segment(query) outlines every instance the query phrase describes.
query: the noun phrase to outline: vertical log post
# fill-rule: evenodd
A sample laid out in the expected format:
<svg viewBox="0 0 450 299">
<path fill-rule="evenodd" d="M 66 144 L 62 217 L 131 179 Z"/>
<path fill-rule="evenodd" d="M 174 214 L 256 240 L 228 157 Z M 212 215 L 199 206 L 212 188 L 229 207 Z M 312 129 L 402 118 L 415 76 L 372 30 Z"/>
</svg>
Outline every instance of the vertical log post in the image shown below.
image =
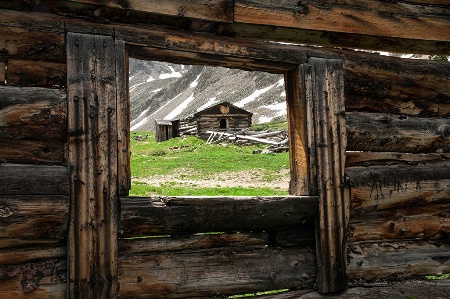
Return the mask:
<svg viewBox="0 0 450 299">
<path fill-rule="evenodd" d="M 69 144 L 69 162 L 71 182 L 71 201 L 70 224 L 68 243 L 68 298 L 118 298 L 117 269 L 117 232 L 119 216 L 118 205 L 118 120 L 118 105 L 120 94 L 117 90 L 116 71 L 117 65 L 123 64 L 124 55 L 116 55 L 116 51 L 124 54 L 124 42 L 114 41 L 112 37 L 67 33 L 67 44 L 68 116 Z"/>
<path fill-rule="evenodd" d="M 346 133 L 344 95 L 343 64 L 341 60 L 334 59 L 310 58 L 307 64 L 301 66 L 304 88 L 304 94 L 306 105 L 307 138 L 309 153 L 309 164 L 311 179 L 317 181 L 310 183 L 310 195 L 318 194 L 320 202 L 316 225 L 317 285 L 319 293 L 339 292 L 348 288 L 348 277 L 346 259 L 346 233 L 349 220 L 349 193 L 346 187 L 344 173 L 345 167 Z"/>
</svg>

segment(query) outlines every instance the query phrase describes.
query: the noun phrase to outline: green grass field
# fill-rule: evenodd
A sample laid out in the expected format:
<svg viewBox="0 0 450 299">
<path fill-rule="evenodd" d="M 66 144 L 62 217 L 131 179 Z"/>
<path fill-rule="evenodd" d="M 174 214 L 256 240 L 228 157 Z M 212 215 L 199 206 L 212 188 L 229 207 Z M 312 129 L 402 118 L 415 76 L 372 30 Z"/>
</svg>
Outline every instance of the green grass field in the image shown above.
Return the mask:
<svg viewBox="0 0 450 299">
<path fill-rule="evenodd" d="M 232 196 L 254 196 L 287 195 L 289 190 L 283 190 L 273 184 L 281 180 L 287 181 L 289 177 L 289 156 L 288 152 L 277 154 L 253 154 L 254 150 L 266 147 L 256 145 L 246 146 L 207 144 L 202 140 L 195 137 L 175 138 L 164 142 L 156 143 L 153 133 L 143 132 L 132 132 L 132 136 L 149 134 L 148 138 L 142 142 L 131 138 L 131 158 L 132 188 L 129 195 L 138 196 L 164 195 L 169 196 L 198 195 L 209 196 L 221 195 Z M 254 186 L 249 186 L 248 182 L 240 185 L 241 180 L 254 181 Z"/>
</svg>

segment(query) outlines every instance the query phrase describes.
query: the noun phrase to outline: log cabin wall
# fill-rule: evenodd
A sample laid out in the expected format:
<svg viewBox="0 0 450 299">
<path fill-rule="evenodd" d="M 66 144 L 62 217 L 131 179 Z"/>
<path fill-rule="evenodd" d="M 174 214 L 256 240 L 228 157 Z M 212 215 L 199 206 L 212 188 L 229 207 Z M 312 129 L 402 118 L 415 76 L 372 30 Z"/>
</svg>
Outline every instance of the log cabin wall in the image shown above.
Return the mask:
<svg viewBox="0 0 450 299">
<path fill-rule="evenodd" d="M 364 1 L 371 5 L 366 9 L 350 4 L 336 8 L 330 0 L 324 5 L 294 1 L 197 1 L 191 6 L 180 5 L 177 1 L 167 1 L 167 5 L 140 5 L 141 1 L 103 1 L 100 7 L 96 1 L 6 1 L 0 5 L 0 298 L 65 298 L 68 290 L 67 241 L 70 213 L 70 180 L 68 159 L 66 32 L 75 32 L 106 36 L 125 41 L 130 55 L 140 58 L 224 66 L 275 72 L 294 72 L 298 64 L 307 63 L 310 56 L 343 60 L 348 145 L 345 171 L 351 198 L 350 225 L 348 231 L 348 265 L 350 282 L 361 282 L 382 279 L 400 279 L 429 274 L 449 273 L 450 161 L 450 93 L 448 87 L 450 72 L 449 63 L 401 59 L 336 49 L 282 46 L 255 41 L 271 40 L 324 46 L 430 54 L 450 54 L 449 8 L 443 0 L 412 1 L 407 3 L 408 14 L 398 13 L 406 8 L 395 3 Z M 137 199 L 124 196 L 129 187 L 128 130 L 123 128 L 117 135 L 120 150 L 118 156 L 118 193 L 121 197 L 122 212 L 118 235 L 120 297 L 126 298 L 145 297 L 158 298 L 207 297 L 273 288 L 310 289 L 316 280 L 313 211 L 317 210 L 317 198 L 310 196 L 299 198 L 255 198 L 239 199 L 239 204 L 232 198 L 167 198 Z M 325 11 L 328 19 L 358 14 L 358 18 L 339 19 L 338 23 L 313 23 Z M 384 30 L 372 31 L 364 22 L 382 23 Z M 128 107 L 121 107 L 119 115 L 127 119 Z"/>
</svg>

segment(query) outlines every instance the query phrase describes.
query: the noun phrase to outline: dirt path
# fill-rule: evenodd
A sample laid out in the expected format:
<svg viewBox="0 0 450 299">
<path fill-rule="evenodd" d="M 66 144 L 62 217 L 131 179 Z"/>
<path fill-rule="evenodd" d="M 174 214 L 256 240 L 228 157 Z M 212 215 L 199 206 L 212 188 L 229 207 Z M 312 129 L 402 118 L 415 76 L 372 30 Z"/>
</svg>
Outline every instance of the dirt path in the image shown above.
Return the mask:
<svg viewBox="0 0 450 299">
<path fill-rule="evenodd" d="M 278 173 L 279 178 L 272 180 L 265 180 L 258 171 L 223 172 L 216 176 L 205 176 L 199 179 L 197 175 L 187 170 L 179 169 L 176 173 L 172 173 L 168 175 L 157 175 L 145 178 L 134 178 L 131 180 L 142 182 L 152 186 L 160 186 L 169 183 L 173 183 L 177 186 L 188 187 L 209 188 L 232 187 L 238 187 L 238 186 L 246 188 L 251 187 L 265 187 L 283 190 L 288 190 L 289 186 L 289 170 L 283 170 Z"/>
</svg>

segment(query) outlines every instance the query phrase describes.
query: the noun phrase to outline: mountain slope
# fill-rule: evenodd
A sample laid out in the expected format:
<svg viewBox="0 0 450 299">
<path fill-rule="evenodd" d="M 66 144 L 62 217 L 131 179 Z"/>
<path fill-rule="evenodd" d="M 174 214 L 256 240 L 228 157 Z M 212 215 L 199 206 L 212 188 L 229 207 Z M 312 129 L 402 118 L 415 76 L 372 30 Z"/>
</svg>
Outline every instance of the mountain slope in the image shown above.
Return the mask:
<svg viewBox="0 0 450 299">
<path fill-rule="evenodd" d="M 253 123 L 261 123 L 286 118 L 286 111 L 284 79 L 282 74 L 273 74 L 262 72 L 250 72 L 220 67 L 181 65 L 151 61 L 145 61 L 130 59 L 130 76 L 131 130 L 143 130 L 154 131 L 154 123 L 156 119 L 166 119 L 170 120 L 184 118 L 219 102 L 226 101 L 253 113 Z"/>
</svg>

